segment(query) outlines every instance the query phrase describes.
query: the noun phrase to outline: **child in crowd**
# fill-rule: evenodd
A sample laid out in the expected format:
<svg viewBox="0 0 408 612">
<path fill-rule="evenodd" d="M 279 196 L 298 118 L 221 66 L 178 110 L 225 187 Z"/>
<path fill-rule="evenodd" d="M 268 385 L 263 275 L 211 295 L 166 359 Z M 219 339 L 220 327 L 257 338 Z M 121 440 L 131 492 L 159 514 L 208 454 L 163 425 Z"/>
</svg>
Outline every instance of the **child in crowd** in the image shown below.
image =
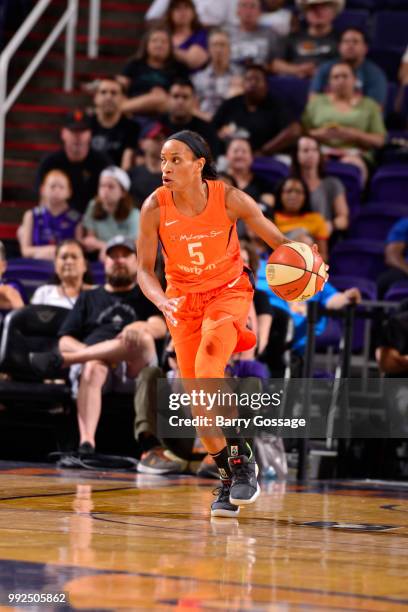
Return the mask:
<svg viewBox="0 0 408 612">
<path fill-rule="evenodd" d="M 77 237 L 79 229 L 80 214 L 69 206 L 68 201 L 72 193 L 70 178 L 60 169 L 55 169 L 48 172 L 41 183 L 40 192 L 41 199 L 39 205 L 33 209 L 25 212 L 21 226 L 18 230 L 18 238 L 22 255 L 29 258 L 49 260 L 55 260 L 57 244 L 63 240 Z"/>
</svg>

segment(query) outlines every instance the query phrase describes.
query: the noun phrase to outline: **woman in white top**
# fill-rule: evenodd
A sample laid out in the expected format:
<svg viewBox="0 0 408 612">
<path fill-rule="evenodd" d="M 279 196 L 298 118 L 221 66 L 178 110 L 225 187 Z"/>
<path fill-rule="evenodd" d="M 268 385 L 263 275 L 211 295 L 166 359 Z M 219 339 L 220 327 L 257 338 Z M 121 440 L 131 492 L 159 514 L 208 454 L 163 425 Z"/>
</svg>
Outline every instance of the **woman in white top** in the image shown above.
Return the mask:
<svg viewBox="0 0 408 612">
<path fill-rule="evenodd" d="M 76 239 L 69 239 L 60 243 L 56 250 L 54 282 L 41 286 L 36 290 L 31 299 L 31 304 L 55 306 L 72 309 L 81 291 L 92 288 L 92 285 L 87 263 L 82 245 Z"/>
</svg>

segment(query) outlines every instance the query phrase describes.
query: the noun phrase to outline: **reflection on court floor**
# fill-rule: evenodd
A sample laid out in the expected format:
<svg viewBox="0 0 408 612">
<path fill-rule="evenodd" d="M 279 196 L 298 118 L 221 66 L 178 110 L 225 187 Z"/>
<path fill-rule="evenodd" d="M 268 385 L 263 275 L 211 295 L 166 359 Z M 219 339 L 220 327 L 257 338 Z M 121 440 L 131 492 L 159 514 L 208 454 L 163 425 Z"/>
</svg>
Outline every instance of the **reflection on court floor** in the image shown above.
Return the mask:
<svg viewBox="0 0 408 612">
<path fill-rule="evenodd" d="M 253 506 L 241 510 L 239 519 L 209 519 L 209 507 L 216 482 L 190 477 L 165 478 L 123 473 L 77 472 L 4 463 L 0 465 L 0 609 L 73 610 L 224 610 L 228 611 L 323 610 L 382 610 L 386 612 L 408 609 L 408 486 L 370 482 L 313 482 L 305 486 L 270 482 L 264 485 L 262 495 Z M 63 594 L 65 598 L 46 603 L 27 603 L 28 594 Z"/>
</svg>

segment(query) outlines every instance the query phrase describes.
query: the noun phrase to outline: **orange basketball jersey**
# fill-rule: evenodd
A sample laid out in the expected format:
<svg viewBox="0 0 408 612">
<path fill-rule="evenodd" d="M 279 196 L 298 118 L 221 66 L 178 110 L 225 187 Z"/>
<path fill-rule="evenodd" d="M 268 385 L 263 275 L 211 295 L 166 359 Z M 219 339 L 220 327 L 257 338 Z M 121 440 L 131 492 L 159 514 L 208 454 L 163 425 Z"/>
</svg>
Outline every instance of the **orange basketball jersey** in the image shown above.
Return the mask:
<svg viewBox="0 0 408 612">
<path fill-rule="evenodd" d="M 155 191 L 160 207 L 160 221 L 159 236 L 162 244 L 165 263 L 165 272 L 168 285 L 176 288 L 185 293 L 205 292 L 216 288 L 235 280 L 242 274 L 243 266 L 235 224 L 228 218 L 225 205 L 225 184 L 220 181 L 208 180 L 207 184 L 208 188 L 208 198 L 206 208 L 198 215 L 190 217 L 180 213 L 175 206 L 171 190 L 166 187 L 160 187 Z"/>
</svg>

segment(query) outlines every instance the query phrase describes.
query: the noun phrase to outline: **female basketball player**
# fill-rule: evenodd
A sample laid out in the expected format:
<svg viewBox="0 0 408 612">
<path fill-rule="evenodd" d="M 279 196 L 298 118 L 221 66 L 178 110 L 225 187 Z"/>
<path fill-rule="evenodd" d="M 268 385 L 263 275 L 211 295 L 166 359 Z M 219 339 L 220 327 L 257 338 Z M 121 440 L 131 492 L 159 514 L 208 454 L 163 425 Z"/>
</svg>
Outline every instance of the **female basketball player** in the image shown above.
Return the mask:
<svg viewBox="0 0 408 612">
<path fill-rule="evenodd" d="M 280 245 L 289 242 L 270 220 L 264 217 L 255 201 L 243 192 L 218 181 L 208 145 L 200 135 L 190 131 L 181 131 L 169 137 L 163 146 L 161 155 L 163 185 L 147 198 L 142 208 L 138 250 L 138 282 L 145 295 L 159 308 L 166 318 L 173 340 L 182 379 L 206 379 L 223 378 L 227 363 L 232 353 L 252 348 L 256 342 L 256 336 L 245 326 L 253 294 L 249 270 L 244 270 L 235 225 L 239 217 L 255 233 L 274 249 Z M 217 498 L 212 505 L 211 512 L 212 516 L 237 516 L 240 505 L 252 503 L 258 497 L 260 490 L 257 481 L 257 468 L 253 454 L 238 429 L 219 431 L 216 437 L 203 437 L 202 442 L 217 464 L 222 484 Z M 164 293 L 154 271 L 159 240 L 163 249 L 167 287 Z"/>
</svg>

